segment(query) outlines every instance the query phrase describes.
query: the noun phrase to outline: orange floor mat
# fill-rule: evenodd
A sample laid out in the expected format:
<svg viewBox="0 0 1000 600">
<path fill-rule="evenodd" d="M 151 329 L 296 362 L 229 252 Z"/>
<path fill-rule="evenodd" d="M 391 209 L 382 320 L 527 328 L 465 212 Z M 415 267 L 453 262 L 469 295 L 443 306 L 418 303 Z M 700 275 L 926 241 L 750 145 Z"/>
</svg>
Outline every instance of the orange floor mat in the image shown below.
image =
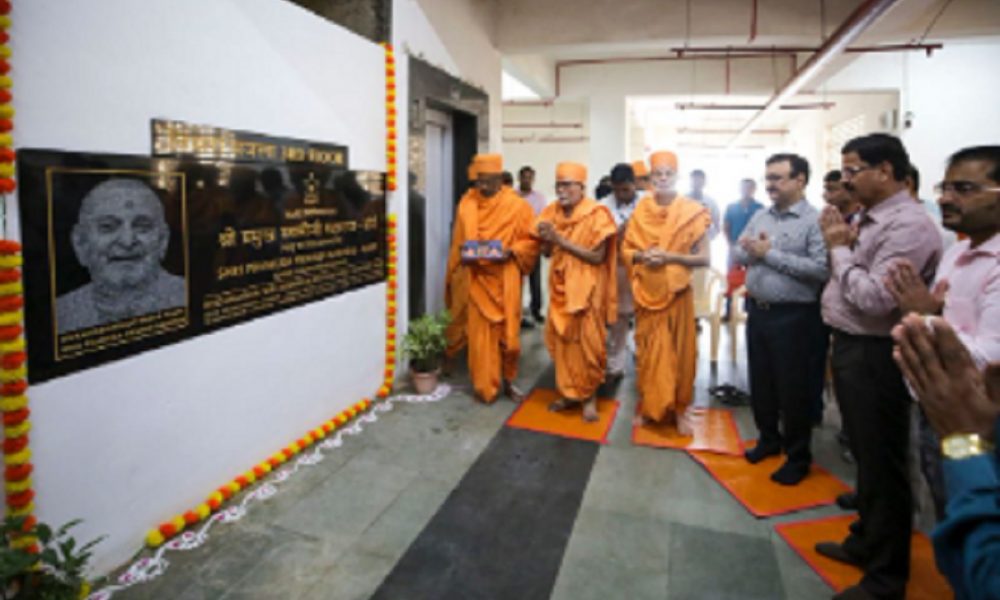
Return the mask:
<svg viewBox="0 0 1000 600">
<path fill-rule="evenodd" d="M 507 420 L 506 426 L 570 438 L 591 441 L 606 444 L 608 435 L 620 405 L 616 400 L 603 398 L 598 399 L 598 410 L 599 420 L 595 422 L 585 422 L 582 418 L 582 409 L 576 407 L 558 412 L 548 411 L 549 404 L 559 398 L 559 394 L 554 390 L 548 389 L 534 389 Z"/>
<path fill-rule="evenodd" d="M 632 440 L 634 444 L 662 448 L 685 450 L 697 450 L 742 457 L 744 449 L 735 420 L 729 410 L 712 408 L 704 410 L 696 417 L 697 421 L 693 436 L 681 436 L 674 425 L 646 425 L 639 427 L 633 427 Z"/>
<path fill-rule="evenodd" d="M 851 489 L 848 485 L 821 467 L 814 464 L 810 474 L 796 486 L 785 486 L 772 482 L 769 476 L 783 464 L 785 456 L 771 456 L 752 466 L 743 456 L 724 456 L 711 452 L 693 451 L 690 455 L 698 462 L 755 517 L 767 517 L 834 503 L 838 495 Z"/>
<path fill-rule="evenodd" d="M 774 527 L 777 532 L 829 586 L 838 592 L 859 582 L 862 576 L 860 569 L 824 557 L 815 552 L 814 547 L 818 541 L 842 541 L 847 535 L 849 526 L 855 515 L 837 515 L 836 516 L 807 521 L 779 524 Z M 943 600 L 953 598 L 953 594 L 946 580 L 936 568 L 931 543 L 925 534 L 915 532 L 912 539 L 911 554 L 911 573 L 906 596 L 907 600 Z"/>
</svg>

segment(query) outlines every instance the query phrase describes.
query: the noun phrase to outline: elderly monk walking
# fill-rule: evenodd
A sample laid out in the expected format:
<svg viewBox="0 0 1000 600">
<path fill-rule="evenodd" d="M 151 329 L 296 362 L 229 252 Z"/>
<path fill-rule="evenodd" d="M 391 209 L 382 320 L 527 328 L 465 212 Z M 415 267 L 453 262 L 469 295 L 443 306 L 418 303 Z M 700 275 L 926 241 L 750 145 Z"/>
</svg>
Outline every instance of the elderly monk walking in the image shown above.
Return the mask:
<svg viewBox="0 0 1000 600">
<path fill-rule="evenodd" d="M 550 257 L 549 288 L 549 306 L 545 332 L 545 342 L 555 364 L 556 382 L 561 398 L 550 405 L 550 410 L 557 411 L 583 404 L 583 418 L 587 421 L 598 420 L 596 391 L 605 378 L 607 325 L 617 317 L 615 268 L 616 262 L 616 227 L 614 219 L 607 207 L 585 196 L 587 169 L 579 163 L 562 162 L 556 168 L 557 202 L 549 204 L 538 218 L 537 231 L 543 255 Z"/>
<path fill-rule="evenodd" d="M 461 257 L 461 245 L 454 242 L 461 237 L 460 227 L 462 222 L 456 217 L 453 224 L 452 243 L 449 254 L 446 270 L 445 304 L 451 317 L 445 332 L 447 343 L 445 354 L 450 363 L 467 344 L 466 332 L 468 317 L 468 301 L 469 279 L 468 269 L 463 268 Z M 468 200 L 471 204 L 477 202 L 478 192 L 477 170 L 473 162 L 468 168 L 469 188 L 460 200 L 460 204 Z"/>
<path fill-rule="evenodd" d="M 502 157 L 497 154 L 476 155 L 473 163 L 477 176 L 477 192 L 464 196 L 459 205 L 450 254 L 458 254 L 460 265 L 451 276 L 453 286 L 463 275 L 468 277 L 466 334 L 470 374 L 477 399 L 487 403 L 495 401 L 501 389 L 514 401 L 520 401 L 524 395 L 512 384 L 517 374 L 520 347 L 521 295 L 523 276 L 531 271 L 537 256 L 534 250 L 536 244 L 529 235 L 534 216 L 530 205 L 513 190 L 501 187 Z M 475 249 L 482 244 L 501 249 L 497 258 L 487 258 Z M 459 303 L 457 285 L 453 290 L 453 303 Z"/>
<path fill-rule="evenodd" d="M 707 266 L 709 262 L 707 232 L 711 224 L 710 212 L 700 203 L 676 193 L 677 157 L 671 152 L 656 152 L 650 156 L 650 192 L 641 199 L 630 220 L 622 246 L 622 262 L 631 269 L 630 277 L 636 314 L 636 346 L 637 382 L 641 399 L 635 425 L 676 420 L 679 432 L 685 435 L 691 434 L 691 420 L 686 411 L 692 399 L 696 364 L 696 335 L 693 292 L 691 286 L 693 268 Z"/>
</svg>

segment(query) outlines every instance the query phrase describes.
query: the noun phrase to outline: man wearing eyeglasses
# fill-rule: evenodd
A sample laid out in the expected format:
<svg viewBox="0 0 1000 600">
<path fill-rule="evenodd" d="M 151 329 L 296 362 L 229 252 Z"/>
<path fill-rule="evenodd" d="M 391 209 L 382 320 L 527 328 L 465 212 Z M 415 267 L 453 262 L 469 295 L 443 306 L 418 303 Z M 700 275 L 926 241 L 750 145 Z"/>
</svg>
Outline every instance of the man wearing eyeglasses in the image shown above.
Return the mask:
<svg viewBox="0 0 1000 600">
<path fill-rule="evenodd" d="M 823 319 L 833 330 L 832 367 L 845 427 L 856 456 L 859 518 L 843 542 L 820 542 L 815 549 L 826 557 L 863 568 L 865 574 L 860 583 L 834 596 L 838 599 L 872 598 L 903 599 L 909 574 L 912 502 L 908 468 L 911 397 L 893 357 L 892 329 L 902 316 L 899 303 L 884 281 L 897 259 L 906 258 L 924 283 L 931 281 L 941 254 L 941 238 L 924 208 L 912 200 L 904 181 L 911 161 L 899 138 L 884 134 L 872 134 L 851 140 L 842 148 L 842 176 L 846 187 L 855 192 L 864 209 L 855 233 L 835 207 L 825 206 L 819 222 L 830 253 L 832 275 L 822 296 Z"/>
<path fill-rule="evenodd" d="M 772 201 L 772 207 L 756 212 L 733 247 L 733 257 L 737 263 L 747 266 L 746 286 L 750 300 L 747 328 L 747 352 L 750 371 L 751 406 L 759 435 L 757 446 L 746 452 L 746 460 L 753 465 L 770 456 L 785 452 L 786 460 L 771 476 L 772 481 L 784 485 L 797 485 L 808 475 L 813 460 L 810 447 L 812 423 L 812 359 L 822 326 L 819 305 L 820 292 L 829 275 L 826 247 L 817 222 L 818 213 L 803 197 L 809 178 L 809 163 L 796 154 L 775 154 L 766 161 L 766 190 Z"/>
<path fill-rule="evenodd" d="M 953 328 L 980 370 L 990 363 L 1000 361 L 1000 219 L 1000 146 L 981 146 L 960 150 L 949 159 L 945 180 L 936 186 L 944 227 L 967 237 L 948 248 L 941 261 L 934 284 L 929 287 L 915 274 L 913 266 L 904 259 L 896 263 L 886 279 L 886 284 L 897 299 L 903 312 L 927 315 L 941 315 Z M 920 434 L 922 467 L 932 493 L 938 518 L 943 518 L 945 498 L 941 461 L 940 443 L 926 419 L 921 419 Z"/>
</svg>

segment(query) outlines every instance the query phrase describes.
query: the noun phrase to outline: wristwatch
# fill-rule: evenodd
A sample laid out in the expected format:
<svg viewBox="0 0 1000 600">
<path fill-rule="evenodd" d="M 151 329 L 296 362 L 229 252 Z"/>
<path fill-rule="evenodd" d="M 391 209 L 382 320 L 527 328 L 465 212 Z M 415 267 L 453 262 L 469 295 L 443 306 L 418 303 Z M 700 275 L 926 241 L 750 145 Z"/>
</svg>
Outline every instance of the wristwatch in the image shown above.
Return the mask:
<svg viewBox="0 0 1000 600">
<path fill-rule="evenodd" d="M 983 439 L 977 434 L 963 434 L 959 433 L 950 435 L 942 439 L 941 444 L 941 448 L 943 455 L 947 458 L 955 460 L 959 460 L 992 452 L 994 448 L 991 443 Z"/>
</svg>

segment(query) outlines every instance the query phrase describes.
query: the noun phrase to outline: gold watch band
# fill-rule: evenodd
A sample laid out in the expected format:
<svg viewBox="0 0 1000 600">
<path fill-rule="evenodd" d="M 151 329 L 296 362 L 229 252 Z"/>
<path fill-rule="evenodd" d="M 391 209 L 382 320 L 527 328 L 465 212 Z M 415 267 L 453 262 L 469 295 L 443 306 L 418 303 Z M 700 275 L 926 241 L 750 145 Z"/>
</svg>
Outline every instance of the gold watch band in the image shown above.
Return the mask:
<svg viewBox="0 0 1000 600">
<path fill-rule="evenodd" d="M 941 440 L 941 450 L 943 455 L 950 459 L 962 459 L 985 454 L 992 452 L 994 448 L 992 444 L 986 440 L 982 439 L 978 434 L 959 433 L 947 436 Z"/>
</svg>

